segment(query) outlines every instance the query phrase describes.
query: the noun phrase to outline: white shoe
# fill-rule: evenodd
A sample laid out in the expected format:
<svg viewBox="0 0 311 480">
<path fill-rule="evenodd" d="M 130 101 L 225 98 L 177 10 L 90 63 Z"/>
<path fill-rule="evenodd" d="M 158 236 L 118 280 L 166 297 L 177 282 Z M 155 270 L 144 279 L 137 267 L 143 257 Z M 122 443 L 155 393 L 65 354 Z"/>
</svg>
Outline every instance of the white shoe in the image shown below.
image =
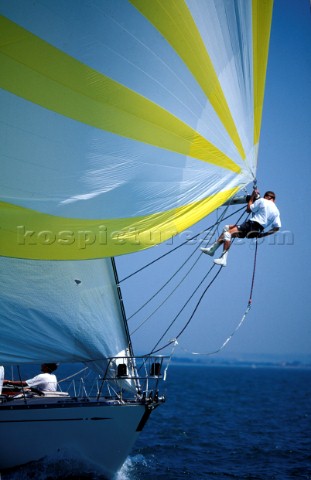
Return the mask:
<svg viewBox="0 0 311 480">
<path fill-rule="evenodd" d="M 214 262 L 215 264 L 225 267 L 227 266 L 227 260 L 228 252 L 225 252 L 219 259 L 215 259 Z"/>
</svg>

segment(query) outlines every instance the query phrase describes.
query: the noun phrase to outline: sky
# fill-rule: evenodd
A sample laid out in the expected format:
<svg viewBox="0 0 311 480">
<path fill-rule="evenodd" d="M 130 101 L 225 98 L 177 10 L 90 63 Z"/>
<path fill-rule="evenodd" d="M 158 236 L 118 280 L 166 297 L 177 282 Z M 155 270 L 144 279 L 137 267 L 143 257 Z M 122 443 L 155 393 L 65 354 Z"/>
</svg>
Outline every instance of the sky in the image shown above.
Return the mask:
<svg viewBox="0 0 311 480">
<path fill-rule="evenodd" d="M 265 238 L 258 247 L 254 286 L 251 309 L 240 328 L 235 331 L 242 318 L 248 303 L 252 278 L 255 247 L 253 242 L 239 241 L 233 245 L 228 258 L 228 263 L 208 290 L 183 334 L 179 338 L 175 351 L 176 355 L 191 356 L 193 352 L 200 353 L 196 358 L 231 357 L 238 359 L 276 357 L 283 361 L 302 360 L 311 356 L 311 296 L 309 283 L 311 279 L 309 246 L 311 231 L 308 212 L 311 172 L 310 160 L 311 144 L 311 19 L 309 0 L 275 0 L 274 6 L 259 153 L 259 161 L 257 173 L 258 187 L 262 195 L 267 190 L 275 190 L 277 197 L 276 203 L 281 212 L 282 226 L 281 233 Z M 211 257 L 197 253 L 192 258 L 199 259 L 184 281 L 176 288 L 187 270 L 187 266 L 140 312 L 131 318 L 132 314 L 157 292 L 199 245 L 198 240 L 182 247 L 121 284 L 126 311 L 136 353 L 148 353 L 184 304 L 188 303 L 161 344 L 176 337 L 192 315 L 202 290 L 186 302 L 212 264 Z M 118 258 L 117 263 L 120 279 L 167 252 L 185 240 L 185 234 L 167 243 L 144 252 Z M 199 233 L 213 224 L 216 217 L 212 215 L 193 227 L 190 234 Z M 224 349 L 213 355 L 209 354 L 218 350 L 235 330 L 234 334 Z M 169 300 L 146 321 L 144 320 L 171 294 Z M 159 353 L 169 353 L 171 348 Z"/>
</svg>

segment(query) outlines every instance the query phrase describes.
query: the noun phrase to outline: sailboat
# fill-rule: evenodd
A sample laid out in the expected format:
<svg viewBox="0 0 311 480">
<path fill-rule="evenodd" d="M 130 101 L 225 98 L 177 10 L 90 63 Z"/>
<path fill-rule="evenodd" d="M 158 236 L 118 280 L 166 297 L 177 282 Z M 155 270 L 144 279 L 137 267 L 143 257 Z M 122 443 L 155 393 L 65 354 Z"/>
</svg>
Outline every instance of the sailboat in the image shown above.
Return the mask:
<svg viewBox="0 0 311 480">
<path fill-rule="evenodd" d="M 17 391 L 3 387 L 0 403 L 0 469 L 8 468 L 38 460 L 54 453 L 69 449 L 99 466 L 109 479 L 122 465 L 153 410 L 165 401 L 159 387 L 166 374 L 166 357 L 152 353 L 135 357 L 114 258 L 150 248 L 177 235 L 235 197 L 256 178 L 256 172 L 272 12 L 272 0 L 90 0 L 86 1 L 50 0 L 0 0 L 1 90 L 1 259 L 0 361 L 7 379 L 11 367 L 51 362 L 87 365 L 96 378 L 88 391 L 84 381 L 82 386 L 44 393 L 22 388 Z"/>
</svg>

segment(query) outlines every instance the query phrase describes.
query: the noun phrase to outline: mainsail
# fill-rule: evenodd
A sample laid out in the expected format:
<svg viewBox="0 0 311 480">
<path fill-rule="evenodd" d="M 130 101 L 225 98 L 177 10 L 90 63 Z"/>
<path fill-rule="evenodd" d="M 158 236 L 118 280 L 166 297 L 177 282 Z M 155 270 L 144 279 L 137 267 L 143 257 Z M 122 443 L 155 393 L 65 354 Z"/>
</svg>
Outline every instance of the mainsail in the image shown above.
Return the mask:
<svg viewBox="0 0 311 480">
<path fill-rule="evenodd" d="M 1 74 L 0 84 L 2 136 L 1 145 L 1 264 L 0 361 L 5 364 L 45 361 L 86 361 L 124 353 L 129 344 L 119 306 L 109 257 L 138 251 L 162 242 L 200 220 L 233 196 L 255 178 L 257 161 L 273 0 L 131 0 L 53 1 L 0 0 L 0 36 Z"/>
<path fill-rule="evenodd" d="M 40 363 L 44 360 L 64 362 L 94 361 L 100 364 L 103 358 L 127 354 L 128 340 L 124 326 L 112 268 L 110 259 L 83 261 L 46 262 L 6 258 L 2 257 L 1 262 L 1 338 L 0 342 L 1 362 L 7 364 Z"/>
</svg>

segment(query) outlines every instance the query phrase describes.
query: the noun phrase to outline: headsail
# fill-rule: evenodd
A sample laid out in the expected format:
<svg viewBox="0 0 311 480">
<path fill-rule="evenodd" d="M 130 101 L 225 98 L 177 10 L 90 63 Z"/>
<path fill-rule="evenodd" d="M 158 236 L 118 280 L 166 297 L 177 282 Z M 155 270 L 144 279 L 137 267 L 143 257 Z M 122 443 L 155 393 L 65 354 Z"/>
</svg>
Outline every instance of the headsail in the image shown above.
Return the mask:
<svg viewBox="0 0 311 480">
<path fill-rule="evenodd" d="M 9 2 L 1 1 L 0 36 L 2 71 L 0 82 L 2 136 L 1 160 L 4 166 L 1 177 L 1 256 L 45 260 L 78 260 L 99 258 L 127 253 L 150 247 L 187 228 L 215 209 L 251 181 L 255 176 L 273 0 L 212 0 L 201 2 L 194 0 L 128 0 L 78 2 L 73 10 L 69 2 L 29 1 L 13 0 Z"/>
<path fill-rule="evenodd" d="M 70 262 L 49 262 L 2 258 L 0 279 L 1 299 L 1 321 L 0 356 L 2 364 L 37 363 L 53 361 L 66 362 L 94 361 L 100 364 L 107 357 L 128 354 L 128 340 L 122 319 L 115 281 L 110 259 Z"/>
</svg>

